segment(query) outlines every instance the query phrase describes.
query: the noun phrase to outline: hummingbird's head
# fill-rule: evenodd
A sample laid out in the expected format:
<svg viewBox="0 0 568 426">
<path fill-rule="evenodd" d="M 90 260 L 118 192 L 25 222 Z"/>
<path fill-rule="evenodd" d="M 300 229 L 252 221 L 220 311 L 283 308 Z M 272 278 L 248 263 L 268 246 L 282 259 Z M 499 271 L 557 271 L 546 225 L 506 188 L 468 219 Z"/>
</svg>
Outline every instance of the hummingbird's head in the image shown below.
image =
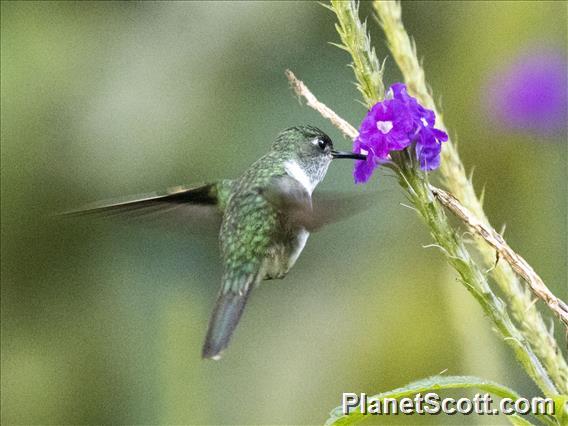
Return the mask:
<svg viewBox="0 0 568 426">
<path fill-rule="evenodd" d="M 347 158 L 363 160 L 366 158 L 364 155 L 350 152 L 341 152 L 334 150 L 333 143 L 330 137 L 318 128 L 312 126 L 304 125 L 286 129 L 279 134 L 272 146 L 272 151 L 287 162 L 287 168 L 300 169 L 309 179 L 311 183 L 312 189 L 322 180 L 326 173 L 332 159 L 341 158 Z"/>
</svg>

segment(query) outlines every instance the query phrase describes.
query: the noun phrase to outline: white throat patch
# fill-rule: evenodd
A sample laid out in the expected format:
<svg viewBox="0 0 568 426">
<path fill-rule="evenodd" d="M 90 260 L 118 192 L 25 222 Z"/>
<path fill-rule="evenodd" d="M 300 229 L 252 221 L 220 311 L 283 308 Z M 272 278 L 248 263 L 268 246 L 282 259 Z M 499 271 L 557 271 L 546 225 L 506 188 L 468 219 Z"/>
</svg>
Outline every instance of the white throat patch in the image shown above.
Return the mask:
<svg viewBox="0 0 568 426">
<path fill-rule="evenodd" d="M 299 164 L 296 161 L 290 160 L 284 164 L 287 174 L 302 184 L 302 185 L 310 195 L 311 195 L 316 186 L 318 182 L 312 182 L 310 178 Z"/>
</svg>

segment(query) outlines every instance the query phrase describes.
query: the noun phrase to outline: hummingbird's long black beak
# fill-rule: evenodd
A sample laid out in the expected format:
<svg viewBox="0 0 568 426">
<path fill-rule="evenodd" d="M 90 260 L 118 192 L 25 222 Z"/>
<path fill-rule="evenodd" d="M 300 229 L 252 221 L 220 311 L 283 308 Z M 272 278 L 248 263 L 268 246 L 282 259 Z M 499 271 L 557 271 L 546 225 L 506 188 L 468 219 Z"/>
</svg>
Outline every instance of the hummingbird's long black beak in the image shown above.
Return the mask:
<svg viewBox="0 0 568 426">
<path fill-rule="evenodd" d="M 367 156 L 366 155 L 357 153 L 349 152 L 338 151 L 332 150 L 331 152 L 333 159 L 339 159 L 343 158 L 361 160 L 366 160 Z"/>
</svg>

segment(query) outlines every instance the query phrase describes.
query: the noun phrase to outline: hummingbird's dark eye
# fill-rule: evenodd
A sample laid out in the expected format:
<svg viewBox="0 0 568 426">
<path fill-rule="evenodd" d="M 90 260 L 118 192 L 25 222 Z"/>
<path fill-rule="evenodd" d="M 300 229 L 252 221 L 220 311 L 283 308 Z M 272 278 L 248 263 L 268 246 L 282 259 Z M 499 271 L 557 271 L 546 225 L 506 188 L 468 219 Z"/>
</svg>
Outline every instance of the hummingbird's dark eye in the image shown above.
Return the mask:
<svg viewBox="0 0 568 426">
<path fill-rule="evenodd" d="M 326 148 L 327 144 L 327 142 L 323 140 L 319 139 L 318 141 L 318 145 L 320 148 L 320 149 L 324 150 Z"/>
</svg>

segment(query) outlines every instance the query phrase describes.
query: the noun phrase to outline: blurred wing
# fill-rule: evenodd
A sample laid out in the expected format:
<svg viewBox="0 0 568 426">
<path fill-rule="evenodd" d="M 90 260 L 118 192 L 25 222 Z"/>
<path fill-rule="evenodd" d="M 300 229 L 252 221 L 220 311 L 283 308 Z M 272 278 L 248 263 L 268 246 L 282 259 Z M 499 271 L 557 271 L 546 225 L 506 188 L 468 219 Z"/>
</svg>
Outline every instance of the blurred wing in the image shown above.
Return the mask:
<svg viewBox="0 0 568 426">
<path fill-rule="evenodd" d="M 218 226 L 223 213 L 220 206 L 224 204 L 224 200 L 219 200 L 218 183 L 189 186 L 179 186 L 170 188 L 165 191 L 125 197 L 93 203 L 76 210 L 69 211 L 61 214 L 65 216 L 91 216 L 135 218 L 141 217 L 147 219 L 157 218 L 167 219 L 169 223 L 185 223 L 194 219 L 199 226 L 208 222 Z"/>
<path fill-rule="evenodd" d="M 373 206 L 378 200 L 378 191 L 361 194 L 353 194 L 342 192 L 335 192 L 325 191 L 314 194 L 312 216 L 306 228 L 312 232 L 317 231 L 323 226 L 344 220 L 365 211 Z"/>
<path fill-rule="evenodd" d="M 274 179 L 264 192 L 265 198 L 281 211 L 285 213 L 291 223 L 303 227 L 311 232 L 317 231 L 323 226 L 346 219 L 371 207 L 378 199 L 375 192 L 362 194 L 353 194 L 337 192 L 320 192 L 314 195 L 312 200 L 302 185 L 292 177 L 286 176 L 281 176 Z"/>
</svg>

